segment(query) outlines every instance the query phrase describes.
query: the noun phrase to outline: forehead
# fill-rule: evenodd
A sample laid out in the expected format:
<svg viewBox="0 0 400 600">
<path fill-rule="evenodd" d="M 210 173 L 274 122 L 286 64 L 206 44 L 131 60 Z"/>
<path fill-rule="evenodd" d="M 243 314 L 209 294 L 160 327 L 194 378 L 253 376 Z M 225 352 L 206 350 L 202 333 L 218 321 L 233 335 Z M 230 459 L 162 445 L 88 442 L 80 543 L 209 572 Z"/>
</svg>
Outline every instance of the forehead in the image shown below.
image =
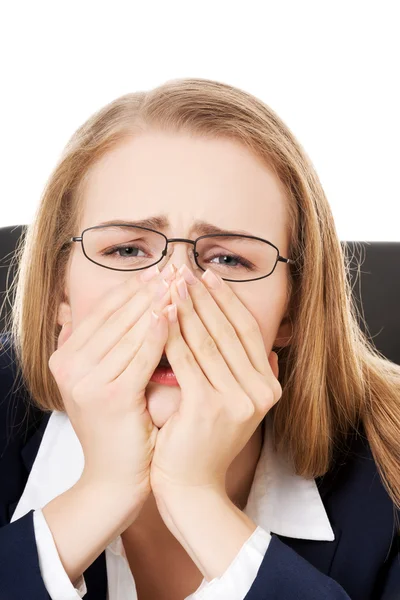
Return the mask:
<svg viewBox="0 0 400 600">
<path fill-rule="evenodd" d="M 148 218 L 149 216 L 162 214 L 166 217 L 165 231 L 171 234 L 186 235 L 196 220 L 209 222 L 222 229 L 238 230 L 262 237 L 273 236 L 274 240 L 283 242 L 286 223 L 286 201 L 281 183 L 271 170 L 241 144 L 236 141 L 223 138 L 203 138 L 180 133 L 148 132 L 127 139 L 100 159 L 87 174 L 82 196 L 83 206 L 82 229 L 115 219 L 130 221 Z"/>
</svg>

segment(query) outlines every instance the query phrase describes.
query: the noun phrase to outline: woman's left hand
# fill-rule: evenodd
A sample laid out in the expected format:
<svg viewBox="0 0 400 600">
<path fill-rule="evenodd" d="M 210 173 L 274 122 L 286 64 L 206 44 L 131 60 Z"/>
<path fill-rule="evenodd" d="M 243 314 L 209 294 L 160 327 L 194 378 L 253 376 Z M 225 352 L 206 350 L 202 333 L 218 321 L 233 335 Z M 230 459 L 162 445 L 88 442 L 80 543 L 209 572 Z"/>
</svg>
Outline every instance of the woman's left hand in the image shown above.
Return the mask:
<svg viewBox="0 0 400 600">
<path fill-rule="evenodd" d="M 196 278 L 196 284 L 187 286 L 189 297 L 185 300 L 179 296 L 175 280 L 171 284 L 171 301 L 177 305 L 178 321 L 174 323 L 169 322 L 169 331 L 165 351 L 180 386 L 181 401 L 178 409 L 158 431 L 150 472 L 151 484 L 154 495 L 162 494 L 171 487 L 185 489 L 214 488 L 224 492 L 226 474 L 231 463 L 247 443 L 266 414 L 281 397 L 282 389 L 278 379 L 278 360 L 276 352 L 272 352 L 267 356 L 260 329 L 255 319 L 229 286 L 220 277 L 217 288 L 209 288 L 203 281 Z M 162 313 L 167 313 L 167 306 Z M 177 271 L 176 280 L 180 278 Z"/>
</svg>

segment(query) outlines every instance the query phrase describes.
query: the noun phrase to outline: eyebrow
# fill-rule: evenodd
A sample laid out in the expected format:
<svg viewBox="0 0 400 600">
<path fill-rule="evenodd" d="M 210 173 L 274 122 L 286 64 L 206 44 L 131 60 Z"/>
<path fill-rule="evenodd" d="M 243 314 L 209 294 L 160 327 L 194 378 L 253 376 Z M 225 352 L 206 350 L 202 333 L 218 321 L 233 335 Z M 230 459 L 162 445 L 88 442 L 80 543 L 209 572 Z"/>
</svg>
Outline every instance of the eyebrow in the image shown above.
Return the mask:
<svg viewBox="0 0 400 600">
<path fill-rule="evenodd" d="M 166 230 L 170 223 L 166 215 L 160 214 L 145 219 L 133 221 L 127 220 L 120 220 L 122 219 L 105 221 L 98 224 L 99 226 L 118 225 L 134 225 L 140 227 L 145 227 L 158 230 Z M 202 220 L 196 220 L 190 229 L 189 234 L 195 232 L 199 235 L 228 234 L 248 235 L 252 236 L 253 234 L 244 230 L 235 230 L 223 229 L 217 226 Z"/>
</svg>

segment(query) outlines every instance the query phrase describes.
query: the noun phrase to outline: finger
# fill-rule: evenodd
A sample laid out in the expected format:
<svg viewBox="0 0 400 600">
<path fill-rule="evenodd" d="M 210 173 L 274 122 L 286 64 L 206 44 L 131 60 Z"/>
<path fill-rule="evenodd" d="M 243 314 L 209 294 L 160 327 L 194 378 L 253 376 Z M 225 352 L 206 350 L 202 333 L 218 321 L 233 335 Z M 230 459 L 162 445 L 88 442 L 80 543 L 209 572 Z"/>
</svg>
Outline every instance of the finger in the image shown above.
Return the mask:
<svg viewBox="0 0 400 600">
<path fill-rule="evenodd" d="M 215 274 L 217 282 L 213 288 L 209 287 L 203 275 L 200 281 L 196 278 L 197 284 L 188 285 L 194 309 L 216 342 L 236 378 L 242 371 L 243 365 L 251 364 L 261 375 L 272 375 L 264 343 L 260 329 L 256 320 L 234 292 L 219 276 Z M 177 276 L 190 277 L 191 272 L 185 264 L 178 271 Z M 236 347 L 236 352 L 229 351 Z"/>
<path fill-rule="evenodd" d="M 211 387 L 210 383 L 197 362 L 193 354 L 180 333 L 179 319 L 172 321 L 171 316 L 174 311 L 175 302 L 171 305 L 163 309 L 162 313 L 168 317 L 168 338 L 166 342 L 165 351 L 178 382 L 183 392 L 186 392 L 188 397 L 194 398 L 193 389 L 199 391 L 204 389 L 207 394 L 207 388 Z"/>
<path fill-rule="evenodd" d="M 177 281 L 171 283 L 171 301 L 177 305 L 178 317 L 182 336 L 202 371 L 212 386 L 218 391 L 223 392 L 237 387 L 237 383 L 220 352 L 215 342 L 194 309 L 190 296 L 186 299 L 182 299 L 179 294 L 177 288 Z M 174 369 L 175 365 L 170 364 Z"/>
<path fill-rule="evenodd" d="M 204 316 L 205 322 L 198 316 L 194 301 L 191 304 L 193 310 L 186 310 L 189 302 L 184 303 L 179 313 L 182 333 L 196 357 L 203 371 L 209 376 L 201 357 L 201 352 L 197 355 L 196 348 L 205 343 L 202 339 L 201 327 L 196 328 L 193 324 L 192 315 L 196 315 L 204 329 L 215 342 L 223 363 L 228 367 L 230 378 L 226 373 L 222 374 L 218 389 L 231 389 L 233 392 L 238 385 L 261 413 L 278 394 L 279 383 L 276 378 L 272 369 L 263 342 L 261 352 L 268 365 L 263 374 L 254 368 L 235 329 L 213 298 L 204 284 L 198 280 L 196 284 L 189 286 L 190 300 L 198 299 L 196 305 Z M 211 362 L 207 361 L 211 368 L 220 363 L 217 354 L 211 353 Z M 246 312 L 254 320 L 246 308 Z M 231 384 L 234 379 L 236 386 Z M 251 335 L 249 330 L 247 337 Z M 177 281 L 179 286 L 179 275 Z"/>
<path fill-rule="evenodd" d="M 157 317 L 151 319 L 145 335 L 138 344 L 134 344 L 134 352 L 131 340 L 125 337 L 121 339 L 101 362 L 94 368 L 93 373 L 94 380 L 100 384 L 112 383 L 117 380 L 124 381 L 131 384 L 133 392 L 140 395 L 144 390 L 148 384 L 151 377 L 159 363 L 168 333 L 168 323 L 166 317 L 157 311 L 154 311 Z"/>
<path fill-rule="evenodd" d="M 125 348 L 125 359 L 124 368 L 132 361 L 137 353 L 140 349 L 152 325 L 152 314 L 153 310 L 159 316 L 162 312 L 163 308 L 167 306 L 170 302 L 170 292 L 168 288 L 165 294 L 162 298 L 155 298 L 148 309 L 137 322 L 134 326 L 132 326 L 116 345 Z M 163 346 L 157 361 L 156 366 L 158 365 L 165 346 Z M 115 345 L 107 355 L 114 354 Z M 107 369 L 106 363 L 103 363 L 105 356 L 101 361 L 105 369 Z M 168 318 L 164 316 L 163 321 L 168 324 Z M 120 351 L 119 348 L 116 351 L 117 355 Z M 110 357 L 111 364 L 114 358 Z M 168 325 L 167 332 L 168 334 Z"/>
<path fill-rule="evenodd" d="M 155 274 L 153 279 L 145 283 L 142 282 L 141 286 L 138 290 L 139 283 L 137 278 L 129 278 L 123 281 L 118 285 L 108 290 L 91 312 L 80 322 L 74 330 L 74 334 L 68 341 L 68 350 L 72 353 L 76 352 L 82 348 L 95 334 L 107 320 L 130 300 L 135 296 L 139 295 L 142 300 L 145 295 L 145 289 L 154 289 L 161 278 L 156 264 L 154 268 L 146 272 L 148 276 L 152 270 Z"/>
<path fill-rule="evenodd" d="M 102 360 L 119 342 L 123 338 L 129 349 L 132 344 L 133 339 L 136 345 L 132 349 L 131 360 L 137 350 L 150 323 L 150 315 L 153 305 L 157 304 L 155 296 L 154 287 L 159 277 L 154 278 L 156 279 L 144 284 L 121 306 L 102 323 L 87 342 L 84 347 L 84 364 L 86 370 L 91 370 L 95 365 L 99 364 Z M 160 283 L 160 289 L 168 289 Z M 159 278 L 162 281 L 161 275 Z"/>
<path fill-rule="evenodd" d="M 206 287 L 199 279 L 196 284 L 188 287 L 192 301 L 195 314 L 198 314 L 196 306 L 203 315 L 198 317 L 215 342 L 220 354 L 237 382 L 247 391 L 250 391 L 255 372 L 241 341 L 237 334 L 235 329 L 208 291 Z M 185 316 L 183 312 L 181 327 L 184 337 L 191 334 L 194 336 L 193 326 Z M 192 343 L 197 343 L 194 339 Z"/>
</svg>

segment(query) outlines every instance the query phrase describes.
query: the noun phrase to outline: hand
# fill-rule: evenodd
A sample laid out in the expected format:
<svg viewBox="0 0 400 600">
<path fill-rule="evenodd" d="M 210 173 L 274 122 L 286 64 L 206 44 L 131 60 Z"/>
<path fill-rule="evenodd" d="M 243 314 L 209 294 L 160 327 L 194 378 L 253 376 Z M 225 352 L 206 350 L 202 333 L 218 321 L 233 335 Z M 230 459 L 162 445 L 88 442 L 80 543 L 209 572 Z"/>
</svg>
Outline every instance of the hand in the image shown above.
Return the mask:
<svg viewBox="0 0 400 600">
<path fill-rule="evenodd" d="M 254 318 L 229 286 L 220 277 L 217 289 L 209 288 L 192 274 L 197 283 L 188 287 L 190 296 L 185 300 L 181 299 L 177 291 L 177 281 L 171 281 L 171 301 L 177 305 L 178 319 L 177 323 L 170 323 L 165 351 L 181 389 L 181 402 L 179 408 L 158 432 L 150 473 L 151 486 L 156 498 L 171 486 L 180 488 L 213 487 L 224 492 L 227 470 L 234 459 L 244 447 L 266 414 L 282 395 L 282 389 L 278 379 L 278 365 L 276 352 L 272 352 L 267 356 L 260 329 Z M 167 306 L 161 313 L 167 314 Z"/>
<path fill-rule="evenodd" d="M 57 350 L 49 358 L 49 367 L 55 379 L 63 399 L 65 409 L 82 446 L 85 460 L 84 476 L 92 482 L 104 482 L 111 487 L 121 489 L 121 496 L 129 496 L 136 502 L 137 497 L 146 498 L 150 492 L 150 466 L 158 430 L 148 412 L 145 391 L 149 381 L 161 357 L 168 333 L 168 324 L 164 316 L 160 316 L 159 325 L 154 329 L 149 326 L 151 309 L 163 309 L 170 299 L 169 293 L 162 298 L 155 297 L 156 287 L 161 281 L 161 276 L 154 270 L 157 276 L 146 284 L 138 287 L 137 281 L 132 278 L 109 290 L 82 322 L 73 330 L 70 321 L 59 334 Z"/>
</svg>

